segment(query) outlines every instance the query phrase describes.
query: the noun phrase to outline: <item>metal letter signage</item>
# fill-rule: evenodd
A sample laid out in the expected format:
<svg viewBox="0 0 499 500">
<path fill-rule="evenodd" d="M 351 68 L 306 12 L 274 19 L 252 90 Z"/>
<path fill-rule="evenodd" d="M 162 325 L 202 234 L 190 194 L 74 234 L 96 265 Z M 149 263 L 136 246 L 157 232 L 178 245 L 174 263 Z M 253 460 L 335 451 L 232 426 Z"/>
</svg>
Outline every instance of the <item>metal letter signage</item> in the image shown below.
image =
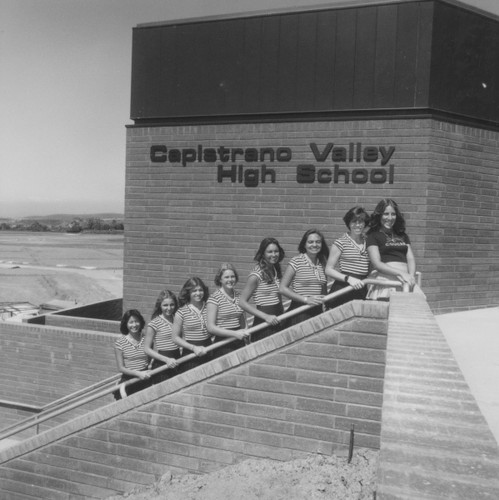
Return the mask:
<svg viewBox="0 0 499 500">
<path fill-rule="evenodd" d="M 312 141 L 309 146 L 314 161 L 319 164 L 319 168 L 313 163 L 299 163 L 296 168 L 296 182 L 303 184 L 368 184 L 394 184 L 394 164 L 388 164 L 395 151 L 395 146 L 380 146 L 364 145 L 360 142 L 351 142 L 346 145 L 336 145 L 333 141 L 321 146 Z M 276 184 L 277 174 L 275 168 L 269 168 L 265 162 L 274 163 L 290 163 L 293 156 L 291 148 L 287 147 L 242 148 L 238 147 L 231 148 L 223 146 L 205 148 L 202 144 L 194 148 L 171 148 L 164 145 L 151 145 L 150 150 L 150 163 L 168 163 L 182 167 L 194 164 L 217 164 L 217 183 L 227 182 L 243 184 L 247 187 L 254 187 L 264 183 Z M 346 167 L 364 163 L 351 169 Z M 245 167 L 244 163 L 249 163 L 252 167 Z M 261 162 L 260 168 L 253 164 Z M 330 161 L 330 166 L 324 165 Z"/>
</svg>

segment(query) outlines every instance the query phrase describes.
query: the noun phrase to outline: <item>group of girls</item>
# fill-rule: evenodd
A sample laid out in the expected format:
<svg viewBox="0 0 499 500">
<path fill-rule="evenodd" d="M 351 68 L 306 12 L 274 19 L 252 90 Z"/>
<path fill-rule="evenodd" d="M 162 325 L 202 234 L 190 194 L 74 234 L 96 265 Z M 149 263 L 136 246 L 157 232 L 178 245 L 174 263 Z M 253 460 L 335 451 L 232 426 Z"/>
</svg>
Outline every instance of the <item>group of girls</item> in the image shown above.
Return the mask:
<svg viewBox="0 0 499 500">
<path fill-rule="evenodd" d="M 152 317 L 143 336 L 145 321 L 138 310 L 128 310 L 122 318 L 120 329 L 124 336 L 114 343 L 118 368 L 122 375 L 122 382 L 135 377 L 141 380 L 127 388 L 127 395 L 153 383 L 158 383 L 216 357 L 241 347 L 250 341 L 257 341 L 283 328 L 319 314 L 326 308 L 332 308 L 354 299 L 387 300 L 393 289 L 374 285 L 365 286 L 364 280 L 370 275 L 382 280 L 397 280 L 413 289 L 415 282 L 415 262 L 409 239 L 405 231 L 405 221 L 394 199 L 384 199 L 379 202 L 371 216 L 360 206 L 353 207 L 343 217 L 348 231 L 335 241 L 330 251 L 322 233 L 316 229 L 307 230 L 298 245 L 298 255 L 290 259 L 284 274 L 280 266 L 286 254 L 278 241 L 270 237 L 262 240 L 254 258 L 256 265 L 249 275 L 245 286 L 241 292 L 235 290 L 240 276 L 230 263 L 223 263 L 215 277 L 216 291 L 210 295 L 207 287 L 199 277 L 188 278 L 177 297 L 169 290 L 162 291 L 157 299 Z M 291 300 L 288 311 L 309 305 L 289 320 L 281 321 L 284 310 L 282 296 Z M 334 279 L 329 294 L 348 288 L 327 301 L 327 278 Z M 264 324 L 250 335 L 245 312 L 253 316 L 253 327 Z M 206 350 L 212 343 L 233 339 L 214 350 Z M 168 368 L 151 377 L 151 370 L 164 365 Z M 186 361 L 179 363 L 179 357 L 194 354 Z M 120 393 L 116 390 L 115 397 L 120 399 Z"/>
</svg>

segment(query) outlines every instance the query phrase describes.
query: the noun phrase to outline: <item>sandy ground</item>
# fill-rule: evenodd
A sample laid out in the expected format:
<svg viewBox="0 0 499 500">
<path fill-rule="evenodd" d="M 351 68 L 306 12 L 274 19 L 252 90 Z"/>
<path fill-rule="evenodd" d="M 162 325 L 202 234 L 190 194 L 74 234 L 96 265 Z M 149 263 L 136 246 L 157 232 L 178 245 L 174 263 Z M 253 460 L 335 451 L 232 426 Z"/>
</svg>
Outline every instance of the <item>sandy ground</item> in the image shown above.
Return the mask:
<svg viewBox="0 0 499 500">
<path fill-rule="evenodd" d="M 284 462 L 262 459 L 251 459 L 206 475 L 173 475 L 167 472 L 160 481 L 151 486 L 139 487 L 127 494 L 109 497 L 108 500 L 117 500 L 125 498 L 129 500 L 309 500 L 373 500 L 374 496 L 378 453 L 368 449 L 359 449 L 354 453 L 351 463 L 347 463 L 346 457 L 315 455 L 311 455 L 307 458 Z"/>
<path fill-rule="evenodd" d="M 123 235 L 95 234 L 35 233 L 21 233 L 10 231 L 0 231 L 0 302 L 28 302 L 37 305 L 54 300 L 70 301 L 79 305 L 115 298 L 123 297 Z"/>
</svg>

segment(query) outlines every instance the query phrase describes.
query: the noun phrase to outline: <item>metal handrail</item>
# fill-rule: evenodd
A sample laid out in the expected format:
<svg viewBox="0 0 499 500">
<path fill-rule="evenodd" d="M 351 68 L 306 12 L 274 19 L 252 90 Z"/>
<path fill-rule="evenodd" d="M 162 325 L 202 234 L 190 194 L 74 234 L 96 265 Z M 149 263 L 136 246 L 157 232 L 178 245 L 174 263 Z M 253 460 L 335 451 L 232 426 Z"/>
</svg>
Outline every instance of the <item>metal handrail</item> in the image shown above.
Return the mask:
<svg viewBox="0 0 499 500">
<path fill-rule="evenodd" d="M 47 407 L 42 413 L 32 416 L 5 429 L 0 432 L 0 441 L 13 435 L 28 429 L 45 421 L 119 390 L 123 390 L 127 387 L 140 381 L 140 378 L 132 378 L 118 385 L 114 385 L 96 392 L 100 387 L 112 383 L 120 377 L 119 373 L 95 384 L 89 388 L 85 388 L 51 403 Z M 389 281 L 367 278 L 362 281 L 366 285 L 372 284 L 389 287 L 402 288 L 404 292 L 409 292 L 409 288 L 399 281 Z M 317 306 L 309 304 L 304 305 L 278 316 L 279 321 L 286 320 L 311 308 Z M 325 303 L 353 290 L 353 286 L 348 286 L 323 297 Z M 207 347 L 205 351 L 210 352 L 237 340 L 233 338 L 228 338 Z M 248 329 L 250 335 L 270 326 L 266 323 L 261 323 Z M 177 359 L 177 366 L 198 357 L 192 353 Z M 151 377 L 168 369 L 169 369 L 165 364 L 150 371 Z M 74 399 L 74 402 L 69 402 Z"/>
</svg>

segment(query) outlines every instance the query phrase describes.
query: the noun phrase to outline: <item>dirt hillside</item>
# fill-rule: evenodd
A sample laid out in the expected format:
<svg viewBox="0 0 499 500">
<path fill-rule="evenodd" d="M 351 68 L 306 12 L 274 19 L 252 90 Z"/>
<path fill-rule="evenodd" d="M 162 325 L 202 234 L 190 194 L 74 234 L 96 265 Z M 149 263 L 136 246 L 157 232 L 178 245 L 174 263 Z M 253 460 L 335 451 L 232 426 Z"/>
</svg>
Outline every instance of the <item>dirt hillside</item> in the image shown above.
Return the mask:
<svg viewBox="0 0 499 500">
<path fill-rule="evenodd" d="M 349 464 L 346 457 L 317 455 L 311 455 L 307 458 L 284 462 L 262 459 L 251 459 L 206 475 L 173 475 L 167 472 L 158 483 L 146 487 L 142 486 L 124 495 L 109 497 L 108 500 L 201 500 L 361 500 L 373 500 L 375 487 L 378 452 L 360 448 L 354 454 Z"/>
</svg>

